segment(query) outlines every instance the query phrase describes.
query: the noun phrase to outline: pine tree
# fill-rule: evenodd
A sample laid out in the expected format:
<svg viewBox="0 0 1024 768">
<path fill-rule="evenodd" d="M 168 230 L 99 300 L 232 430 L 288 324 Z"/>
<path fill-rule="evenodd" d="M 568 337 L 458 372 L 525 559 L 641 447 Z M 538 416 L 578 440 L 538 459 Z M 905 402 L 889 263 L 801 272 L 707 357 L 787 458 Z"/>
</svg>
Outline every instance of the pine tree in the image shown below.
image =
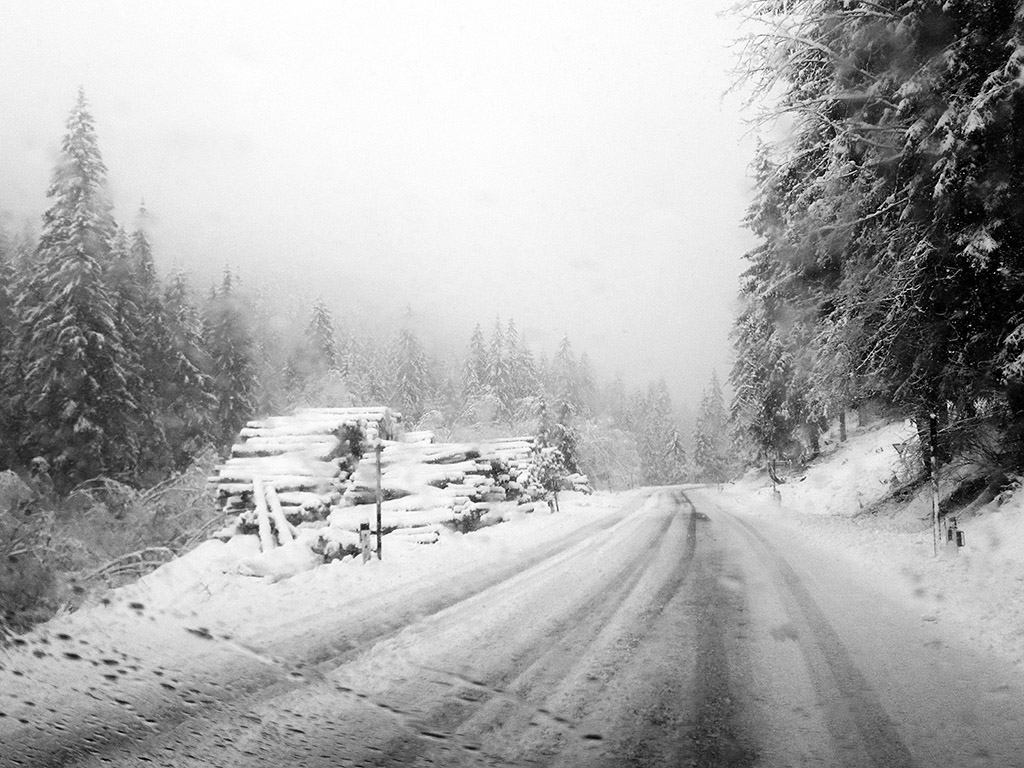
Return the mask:
<svg viewBox="0 0 1024 768">
<path fill-rule="evenodd" d="M 514 346 L 510 346 L 512 378 L 513 412 L 511 416 L 514 421 L 525 421 L 529 419 L 535 401 L 541 394 L 543 389 L 536 361 L 530 349 L 521 339 Z"/>
<path fill-rule="evenodd" d="M 649 485 L 659 485 L 677 482 L 667 449 L 670 444 L 672 433 L 676 428 L 671 401 L 666 382 L 662 379 L 635 393 L 630 403 L 626 420 L 635 436 L 640 463 L 642 481 Z"/>
<path fill-rule="evenodd" d="M 629 410 L 628 397 L 625 384 L 621 373 L 616 373 L 615 377 L 607 387 L 604 396 L 604 409 L 616 427 L 620 429 L 632 430 L 633 426 L 629 417 Z"/>
<path fill-rule="evenodd" d="M 13 395 L 13 382 L 9 382 L 5 375 L 13 352 L 14 336 L 16 321 L 14 302 L 15 296 L 12 290 L 16 280 L 14 261 L 14 246 L 8 235 L 2 219 L 0 219 L 0 437 L 0 467 L 9 467 L 13 459 L 13 425 L 11 414 Z"/>
<path fill-rule="evenodd" d="M 773 451 L 795 429 L 804 430 L 813 450 L 815 422 L 841 412 L 856 399 L 872 397 L 894 404 L 926 431 L 929 414 L 937 414 L 944 435 L 969 435 L 972 429 L 1012 431 L 1024 412 L 1014 392 L 1024 387 L 1024 271 L 1019 255 L 1024 247 L 1024 185 L 1019 183 L 1024 162 L 1024 142 L 1016 128 L 1024 99 L 1020 67 L 1021 20 L 1016 2 L 938 3 L 916 0 L 895 4 L 835 3 L 830 0 L 794 0 L 784 3 L 752 1 L 743 9 L 764 26 L 748 40 L 746 70 L 766 102 L 770 118 L 792 117 L 790 136 L 758 151 L 757 199 L 748 221 L 761 242 L 752 252 L 738 357 L 755 352 L 749 364 L 740 360 L 732 379 L 737 396 Z M 771 343 L 771 356 L 756 355 L 764 341 Z"/>
<path fill-rule="evenodd" d="M 582 415 L 587 416 L 592 415 L 596 410 L 597 391 L 592 366 L 585 350 L 580 356 L 576 367 L 577 371 L 577 382 L 580 404 L 580 411 Z"/>
<path fill-rule="evenodd" d="M 116 229 L 105 190 L 105 172 L 85 94 L 81 91 L 68 119 L 60 159 L 47 194 L 51 202 L 44 216 L 37 256 L 18 309 L 22 322 L 15 348 L 23 379 L 19 410 L 22 417 L 21 448 L 23 459 L 42 454 L 68 483 L 105 473 L 132 476 L 139 451 L 137 428 L 141 417 L 137 396 L 143 384 L 130 364 L 131 354 L 126 347 L 106 274 L 111 258 L 111 241 Z"/>
<path fill-rule="evenodd" d="M 340 371 L 341 365 L 333 316 L 322 297 L 318 297 L 314 304 L 309 323 L 306 330 L 306 339 L 313 357 L 316 362 L 315 369 L 318 373 L 330 371 Z"/>
<path fill-rule="evenodd" d="M 395 373 L 395 403 L 407 424 L 415 424 L 423 415 L 429 393 L 430 385 L 426 357 L 415 333 L 407 327 L 402 327 L 395 346 L 395 355 L 393 365 Z"/>
<path fill-rule="evenodd" d="M 0 369 L 1 371 L 5 357 L 11 353 L 15 322 L 15 314 L 14 310 L 15 296 L 14 291 L 16 279 L 14 256 L 14 245 L 4 225 L 4 221 L 0 218 Z"/>
<path fill-rule="evenodd" d="M 693 455 L 694 468 L 698 478 L 706 482 L 722 483 L 727 479 L 731 470 L 730 466 L 727 417 L 722 390 L 716 375 L 713 371 L 709 385 L 704 392 L 695 427 Z"/>
<path fill-rule="evenodd" d="M 551 365 L 551 392 L 558 411 L 574 415 L 581 411 L 581 400 L 577 361 L 570 340 L 564 335 L 557 349 Z"/>
<path fill-rule="evenodd" d="M 140 251 L 137 231 L 131 245 L 124 229 L 119 227 L 111 241 L 109 263 L 106 270 L 106 278 L 111 290 L 117 325 L 122 335 L 125 354 L 122 364 L 139 384 L 134 393 L 138 409 L 135 427 L 139 443 L 138 467 L 140 471 L 152 470 L 161 473 L 170 467 L 170 453 L 158 414 L 159 407 L 157 393 L 168 374 L 164 367 L 169 349 L 150 253 Z M 147 272 L 140 264 L 147 257 L 149 261 Z"/>
<path fill-rule="evenodd" d="M 166 365 L 167 377 L 159 391 L 160 405 L 163 428 L 172 451 L 172 460 L 176 469 L 183 469 L 202 448 L 216 441 L 218 437 L 214 420 L 218 402 L 213 391 L 214 360 L 204 349 L 203 322 L 193 302 L 192 291 L 185 273 L 179 270 L 170 277 L 163 294 L 163 310 L 169 342 L 169 350 Z"/>
<path fill-rule="evenodd" d="M 232 273 L 226 268 L 220 288 L 215 290 L 208 303 L 204 319 L 203 345 L 211 360 L 212 393 L 216 402 L 213 423 L 213 432 L 219 444 L 227 444 L 232 441 L 246 421 L 255 415 L 258 384 L 253 354 L 254 342 L 236 295 Z"/>
<path fill-rule="evenodd" d="M 468 401 L 478 398 L 486 393 L 489 377 L 489 363 L 487 349 L 483 333 L 478 323 L 474 329 L 470 339 L 464 374 L 464 397 Z"/>
<path fill-rule="evenodd" d="M 686 482 L 688 478 L 687 455 L 680 432 L 677 427 L 672 427 L 669 437 L 669 442 L 665 449 L 666 471 L 666 483 L 675 484 Z"/>
<path fill-rule="evenodd" d="M 25 424 L 21 406 L 24 399 L 24 361 L 20 353 L 21 333 L 23 329 L 23 314 L 29 306 L 42 301 L 43 297 L 35 294 L 29 283 L 29 273 L 35 261 L 36 241 L 30 225 L 26 222 L 20 232 L 7 236 L 1 290 L 5 296 L 6 334 L 0 347 L 0 431 L 2 446 L 0 450 L 0 462 L 5 466 L 12 466 L 16 461 Z"/>
<path fill-rule="evenodd" d="M 498 403 L 498 410 L 497 417 L 506 421 L 511 420 L 514 409 L 514 386 L 511 354 L 506 343 L 506 336 L 499 319 L 496 319 L 492 335 L 488 357 L 489 367 L 487 377 L 487 386 L 488 390 Z"/>
<path fill-rule="evenodd" d="M 392 347 L 394 345 L 369 343 L 362 348 L 362 363 L 364 372 L 362 386 L 362 396 L 364 401 L 370 404 L 385 405 L 391 402 L 395 394 L 395 376 L 394 363 L 396 355 Z"/>
</svg>

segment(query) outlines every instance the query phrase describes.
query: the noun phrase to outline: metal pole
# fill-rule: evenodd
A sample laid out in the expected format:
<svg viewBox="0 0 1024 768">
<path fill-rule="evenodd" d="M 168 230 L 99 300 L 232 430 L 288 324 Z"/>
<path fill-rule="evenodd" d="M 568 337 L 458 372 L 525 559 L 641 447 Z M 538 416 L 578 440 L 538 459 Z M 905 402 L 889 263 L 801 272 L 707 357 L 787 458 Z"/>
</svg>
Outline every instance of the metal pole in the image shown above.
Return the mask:
<svg viewBox="0 0 1024 768">
<path fill-rule="evenodd" d="M 940 535 L 939 526 L 939 493 L 937 447 L 937 416 L 932 412 L 929 416 L 929 428 L 931 449 L 930 456 L 931 489 L 932 505 L 933 549 L 933 553 L 936 557 L 938 553 Z"/>
<path fill-rule="evenodd" d="M 378 438 L 374 447 L 376 458 L 376 549 L 377 559 L 381 561 L 382 555 L 382 518 L 381 463 L 381 454 L 383 447 Z"/>
</svg>

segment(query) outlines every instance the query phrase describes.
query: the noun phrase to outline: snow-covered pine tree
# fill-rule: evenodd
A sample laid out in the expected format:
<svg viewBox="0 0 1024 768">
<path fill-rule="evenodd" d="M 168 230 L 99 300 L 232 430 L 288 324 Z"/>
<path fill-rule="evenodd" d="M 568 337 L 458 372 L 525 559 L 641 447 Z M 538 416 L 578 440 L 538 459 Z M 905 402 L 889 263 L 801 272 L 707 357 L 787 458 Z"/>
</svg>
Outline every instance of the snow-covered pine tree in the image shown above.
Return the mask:
<svg viewBox="0 0 1024 768">
<path fill-rule="evenodd" d="M 538 385 L 538 394 L 542 393 L 550 399 L 555 388 L 553 380 L 552 367 L 551 362 L 545 352 L 541 350 L 536 357 L 536 366 Z"/>
<path fill-rule="evenodd" d="M 581 409 L 580 389 L 578 375 L 578 364 L 570 341 L 567 335 L 562 337 L 551 364 L 551 394 L 554 400 L 556 410 L 560 413 L 564 411 L 572 415 L 578 414 Z"/>
<path fill-rule="evenodd" d="M 11 385 L 6 376 L 8 362 L 12 355 L 15 323 L 14 302 L 15 297 L 12 291 L 16 279 L 14 265 L 13 244 L 4 225 L 4 221 L 0 218 L 0 435 L 4 436 L 0 441 L 0 467 L 9 468 L 13 459 L 14 444 L 11 419 L 12 397 Z"/>
<path fill-rule="evenodd" d="M 163 310 L 170 346 L 167 368 L 169 374 L 159 392 L 161 413 L 164 428 L 172 453 L 172 460 L 176 469 L 183 469 L 200 449 L 216 441 L 214 419 L 217 403 L 213 390 L 213 358 L 204 350 L 203 323 L 193 301 L 193 293 L 186 274 L 180 269 L 172 274 L 165 287 L 163 297 Z"/>
<path fill-rule="evenodd" d="M 594 415 L 597 404 L 597 393 L 594 375 L 588 354 L 584 350 L 577 363 L 577 384 L 579 396 L 581 416 L 586 417 Z"/>
<path fill-rule="evenodd" d="M 309 346 L 312 357 L 315 362 L 314 368 L 317 373 L 340 370 L 340 361 L 335 324 L 333 316 L 322 297 L 318 297 L 314 303 L 309 322 L 306 329 L 306 341 Z"/>
<path fill-rule="evenodd" d="M 657 485 L 675 482 L 675 474 L 666 449 L 670 442 L 672 433 L 676 428 L 670 395 L 664 378 L 648 386 L 647 404 L 648 408 L 646 425 L 645 446 L 647 453 L 647 467 L 650 472 L 650 480 Z"/>
<path fill-rule="evenodd" d="M 487 347 L 481 327 L 478 323 L 473 330 L 469 344 L 464 373 L 464 397 L 467 402 L 474 400 L 486 394 L 489 371 L 489 364 Z"/>
<path fill-rule="evenodd" d="M 491 367 L 491 351 L 478 322 L 473 329 L 462 369 L 460 392 L 459 421 L 466 423 L 478 423 L 489 422 L 497 418 L 500 409 L 490 385 Z"/>
<path fill-rule="evenodd" d="M 369 371 L 366 342 L 357 333 L 351 332 L 346 335 L 342 356 L 346 379 L 356 400 L 362 403 L 369 403 L 373 400 L 367 394 L 367 382 Z"/>
<path fill-rule="evenodd" d="M 518 401 L 530 395 L 529 389 L 525 382 L 525 373 L 521 368 L 524 362 L 526 349 L 522 346 L 519 333 L 514 318 L 510 318 L 505 328 L 503 344 L 508 359 L 509 375 L 509 396 L 512 410 L 516 410 Z"/>
<path fill-rule="evenodd" d="M 50 204 L 43 217 L 43 227 L 35 260 L 18 310 L 21 321 L 16 346 L 22 386 L 18 406 L 22 419 L 20 447 L 23 459 L 44 455 L 67 484 L 102 474 L 133 475 L 139 450 L 139 391 L 143 385 L 130 364 L 131 351 L 126 349 L 106 272 L 110 259 L 110 245 L 116 229 L 105 187 L 106 175 L 85 93 L 81 90 L 67 122 L 59 161 L 47 192 Z"/>
<path fill-rule="evenodd" d="M 0 356 L 0 412 L 3 447 L 0 451 L 0 459 L 5 467 L 13 465 L 18 454 L 24 422 L 24 415 L 20 410 L 23 394 L 23 361 L 19 349 L 23 312 L 29 307 L 41 301 L 43 297 L 35 294 L 29 283 L 29 277 L 36 255 L 36 239 L 30 224 L 26 221 L 19 232 L 9 235 L 7 243 L 8 260 L 3 289 L 9 300 L 7 333 Z"/>
<path fill-rule="evenodd" d="M 680 432 L 677 427 L 673 426 L 670 431 L 669 442 L 665 449 L 666 469 L 666 482 L 672 484 L 682 483 L 688 481 L 688 474 L 687 455 Z"/>
<path fill-rule="evenodd" d="M 337 329 L 332 313 L 322 297 L 318 297 L 315 301 L 299 342 L 291 345 L 291 351 L 284 360 L 280 372 L 280 383 L 288 407 L 303 406 L 321 406 L 334 407 L 352 405 L 352 378 L 351 372 L 354 368 L 350 349 L 347 353 L 339 341 Z"/>
<path fill-rule="evenodd" d="M 394 361 L 396 356 L 392 343 L 371 342 L 363 345 L 363 361 L 364 371 L 362 397 L 367 404 L 386 405 L 390 403 L 395 395 L 395 374 Z"/>
<path fill-rule="evenodd" d="M 16 277 L 14 262 L 14 247 L 12 239 L 9 235 L 4 221 L 0 217 L 0 370 L 2 370 L 3 360 L 9 354 L 11 349 L 15 322 L 14 305 L 15 294 L 13 293 Z M 4 405 L 0 401 L 0 411 Z"/>
<path fill-rule="evenodd" d="M 542 387 L 536 361 L 525 341 L 520 335 L 513 319 L 510 319 L 506 331 L 506 348 L 510 357 L 512 409 L 511 420 L 518 422 L 529 420 L 536 398 L 541 395 Z"/>
<path fill-rule="evenodd" d="M 506 336 L 500 320 L 496 318 L 490 344 L 488 359 L 489 365 L 487 380 L 488 389 L 498 403 L 498 418 L 505 421 L 511 421 L 514 410 L 514 392 L 515 386 L 513 378 L 512 360 L 511 355 L 506 343 Z"/>
<path fill-rule="evenodd" d="M 749 295 L 781 306 L 763 318 L 773 326 L 773 366 L 745 365 L 732 378 L 737 397 L 758 408 L 761 432 L 783 436 L 789 426 L 813 427 L 815 419 L 842 411 L 853 397 L 881 398 L 915 420 L 925 448 L 930 414 L 938 415 L 941 439 L 972 445 L 980 432 L 1013 435 L 1024 414 L 1024 402 L 1014 393 L 1024 385 L 1024 272 L 1022 268 L 1024 185 L 1009 180 L 1024 163 L 1024 144 L 1016 127 L 1024 95 L 1020 61 L 1021 19 L 1017 2 L 939 3 L 920 0 L 889 4 L 837 3 L 827 0 L 792 0 L 784 3 L 748 0 L 738 10 L 758 26 L 744 46 L 746 76 L 766 105 L 765 123 L 792 127 L 783 141 L 761 146 L 756 201 L 747 220 L 761 242 L 750 254 Z M 743 388 L 771 378 L 788 386 L 754 389 L 750 399 Z M 791 405 L 809 408 L 805 424 Z M 737 355 L 758 349 L 756 336 Z M 1014 447 L 1012 464 L 1019 468 L 1021 451 Z"/>
<path fill-rule="evenodd" d="M 509 352 L 511 359 L 514 398 L 518 400 L 535 397 L 539 394 L 541 386 L 535 359 L 525 340 L 519 333 L 514 320 L 510 318 L 506 331 L 506 348 Z"/>
<path fill-rule="evenodd" d="M 164 368 L 169 347 L 164 320 L 160 311 L 158 287 L 150 253 L 140 253 L 139 246 L 131 245 L 124 229 L 119 227 L 111 240 L 109 261 L 106 268 L 106 277 L 111 290 L 117 325 L 122 335 L 125 354 L 122 364 L 140 384 L 134 393 L 138 407 L 136 425 L 139 444 L 138 471 L 153 470 L 161 474 L 169 468 L 171 462 L 169 450 L 158 413 L 159 407 L 157 391 L 166 378 L 167 372 Z M 149 258 L 148 272 L 141 266 L 140 260 Z"/>
<path fill-rule="evenodd" d="M 569 473 L 577 473 L 582 472 L 579 463 L 579 452 L 578 447 L 579 435 L 574 423 L 573 413 L 566 402 L 562 402 L 557 412 L 557 418 L 553 432 L 553 445 L 559 449 L 565 467 Z"/>
<path fill-rule="evenodd" d="M 216 401 L 213 429 L 217 441 L 223 445 L 230 443 L 247 420 L 253 417 L 256 409 L 258 383 L 253 352 L 254 342 L 244 314 L 238 303 L 233 284 L 234 280 L 230 269 L 225 269 L 221 285 L 210 297 L 204 317 L 203 345 L 211 360 L 212 393 Z"/>
<path fill-rule="evenodd" d="M 542 392 L 536 400 L 534 416 L 536 420 L 535 439 L 536 444 L 541 447 L 551 446 L 553 443 L 553 437 L 554 423 L 546 398 Z"/>
<path fill-rule="evenodd" d="M 430 388 L 430 381 L 426 357 L 415 333 L 409 327 L 404 327 L 400 330 L 394 349 L 394 359 L 392 364 L 395 382 L 395 404 L 402 414 L 406 424 L 414 425 L 423 415 Z"/>
<path fill-rule="evenodd" d="M 604 396 L 604 410 L 617 428 L 632 431 L 633 427 L 630 417 L 629 400 L 625 384 L 621 373 L 617 372 L 612 381 L 606 386 Z"/>
<path fill-rule="evenodd" d="M 694 470 L 698 478 L 706 482 L 722 483 L 727 479 L 731 470 L 729 456 L 728 425 L 722 390 L 716 373 L 713 372 L 710 382 L 703 395 L 695 426 L 693 457 Z"/>
<path fill-rule="evenodd" d="M 510 357 L 514 361 L 516 351 L 520 345 L 520 337 L 517 326 L 514 319 L 510 317 L 505 329 L 504 336 L 504 346 Z"/>
</svg>

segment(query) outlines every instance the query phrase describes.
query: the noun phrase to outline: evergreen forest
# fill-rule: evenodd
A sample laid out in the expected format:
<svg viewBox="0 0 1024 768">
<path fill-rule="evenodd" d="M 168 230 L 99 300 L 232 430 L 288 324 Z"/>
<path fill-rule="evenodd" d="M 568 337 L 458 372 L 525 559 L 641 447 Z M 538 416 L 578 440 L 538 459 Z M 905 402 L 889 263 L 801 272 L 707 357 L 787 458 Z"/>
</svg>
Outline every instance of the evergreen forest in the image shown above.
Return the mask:
<svg viewBox="0 0 1024 768">
<path fill-rule="evenodd" d="M 750 29 L 740 65 L 741 83 L 760 110 L 757 129 L 764 138 L 755 161 L 756 197 L 746 222 L 760 242 L 748 255 L 741 287 L 742 306 L 734 327 L 736 356 L 731 378 L 733 423 L 768 462 L 817 451 L 819 437 L 837 420 L 842 429 L 847 411 L 871 405 L 916 423 L 924 473 L 935 458 L 969 457 L 999 477 L 1024 463 L 1024 227 L 1024 28 L 1018 3 L 996 0 L 981 2 L 835 2 L 831 0 L 756 0 L 740 4 Z"/>
<path fill-rule="evenodd" d="M 58 496 L 103 477 L 134 488 L 150 487 L 187 470 L 199 456 L 222 455 L 245 421 L 306 406 L 388 405 L 402 413 L 407 429 L 432 429 L 443 440 L 514 434 L 541 435 L 560 446 L 570 469 L 587 473 L 596 487 L 616 488 L 720 477 L 728 445 L 719 445 L 727 420 L 720 385 L 713 381 L 695 426 L 682 423 L 663 380 L 630 391 L 621 378 L 598 381 L 585 351 L 578 353 L 565 337 L 550 357 L 533 352 L 511 318 L 482 323 L 467 331 L 463 356 L 438 356 L 420 336 L 410 316 L 395 333 L 359 329 L 335 315 L 339 296 L 275 300 L 269 288 L 226 266 L 217 284 L 197 287 L 184 270 L 159 268 L 171 255 L 154 253 L 143 204 L 129 226 L 115 221 L 96 125 L 82 90 L 69 115 L 38 236 L 32 223 L 0 219 L 0 428 L 0 466 L 49 485 Z"/>
</svg>

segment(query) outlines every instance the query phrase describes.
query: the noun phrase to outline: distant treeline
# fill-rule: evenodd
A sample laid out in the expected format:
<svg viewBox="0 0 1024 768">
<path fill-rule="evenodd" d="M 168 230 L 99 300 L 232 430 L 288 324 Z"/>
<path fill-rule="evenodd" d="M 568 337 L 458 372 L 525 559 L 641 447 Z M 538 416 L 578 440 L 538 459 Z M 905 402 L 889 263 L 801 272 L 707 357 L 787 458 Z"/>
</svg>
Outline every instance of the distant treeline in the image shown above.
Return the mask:
<svg viewBox="0 0 1024 768">
<path fill-rule="evenodd" d="M 39 235 L 0 223 L 0 468 L 47 471 L 60 492 L 90 478 L 106 476 L 137 485 L 151 484 L 184 467 L 206 446 L 226 447 L 246 420 L 307 405 L 387 404 L 402 412 L 408 428 L 432 428 L 443 436 L 468 438 L 488 432 L 544 434 L 561 446 L 571 469 L 587 472 L 600 487 L 671 483 L 701 477 L 716 479 L 726 471 L 725 412 L 717 380 L 710 385 L 692 441 L 684 438 L 663 380 L 629 393 L 621 379 L 597 382 L 585 353 L 577 356 L 566 337 L 550 360 L 534 354 L 520 336 L 513 320 L 497 321 L 487 336 L 479 325 L 471 331 L 465 355 L 456 360 L 431 357 L 408 322 L 395 335 L 357 333 L 337 322 L 324 299 L 285 298 L 242 281 L 228 268 L 219 284 L 199 295 L 181 270 L 162 278 L 156 269 L 143 206 L 130 232 L 116 222 L 107 192 L 106 173 L 87 101 L 81 90 L 69 118 Z"/>
</svg>

